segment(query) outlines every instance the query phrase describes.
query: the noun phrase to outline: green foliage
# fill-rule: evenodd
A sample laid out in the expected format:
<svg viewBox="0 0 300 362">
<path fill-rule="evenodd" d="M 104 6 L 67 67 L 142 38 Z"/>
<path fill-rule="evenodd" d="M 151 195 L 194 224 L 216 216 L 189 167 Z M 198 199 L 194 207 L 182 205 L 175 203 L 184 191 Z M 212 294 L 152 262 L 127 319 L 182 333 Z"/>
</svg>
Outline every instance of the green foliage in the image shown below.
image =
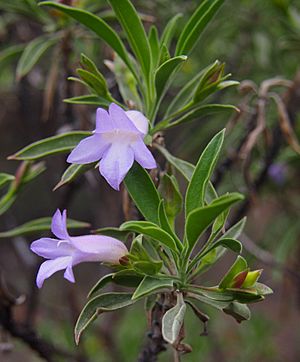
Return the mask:
<svg viewBox="0 0 300 362">
<path fill-rule="evenodd" d="M 177 293 L 177 304 L 172 308 L 167 311 L 164 315 L 162 321 L 162 333 L 164 340 L 171 344 L 175 343 L 179 335 L 184 319 L 186 309 L 186 305 L 184 301 L 182 293 Z"/>
<path fill-rule="evenodd" d="M 54 136 L 35 142 L 24 148 L 19 151 L 13 155 L 9 156 L 8 159 L 13 160 L 35 160 L 43 158 L 47 156 L 53 155 L 61 153 L 66 153 L 72 150 L 81 140 L 87 136 L 91 135 L 91 132 L 76 131 L 67 133 L 61 134 Z"/>
<path fill-rule="evenodd" d="M 81 312 L 76 324 L 75 329 L 75 340 L 78 345 L 79 340 L 82 333 L 100 314 L 113 311 L 130 305 L 136 302 L 132 298 L 132 294 L 128 293 L 104 293 L 106 294 L 99 295 L 91 299 L 85 306 Z"/>
<path fill-rule="evenodd" d="M 125 178 L 124 182 L 129 194 L 135 203 L 137 207 L 142 214 L 145 218 L 145 219 L 158 224 L 158 210 L 160 199 L 160 197 L 154 185 L 154 184 L 146 170 L 145 170 L 139 165 L 135 163 Z"/>
<path fill-rule="evenodd" d="M 38 233 L 42 231 L 46 231 L 50 229 L 52 218 L 48 217 L 38 218 L 39 219 L 32 220 L 14 228 L 7 231 L 0 232 L 0 238 L 9 238 L 19 236 L 21 235 L 34 234 Z M 80 229 L 90 227 L 89 223 L 79 221 L 70 219 L 67 219 L 67 227 L 70 229 Z"/>
</svg>

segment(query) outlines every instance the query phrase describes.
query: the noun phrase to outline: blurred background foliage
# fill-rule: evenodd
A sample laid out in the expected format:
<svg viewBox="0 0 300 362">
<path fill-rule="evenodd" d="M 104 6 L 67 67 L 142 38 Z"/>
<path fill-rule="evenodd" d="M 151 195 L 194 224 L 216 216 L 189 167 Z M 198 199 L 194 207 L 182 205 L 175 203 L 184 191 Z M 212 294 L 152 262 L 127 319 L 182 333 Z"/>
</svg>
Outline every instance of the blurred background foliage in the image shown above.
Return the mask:
<svg viewBox="0 0 300 362">
<path fill-rule="evenodd" d="M 174 154 L 190 161 L 195 161 L 203 147 L 218 130 L 229 124 L 220 172 L 221 178 L 218 187 L 223 190 L 238 190 L 249 195 L 251 205 L 247 207 L 248 220 L 245 238 L 245 252 L 250 259 L 251 270 L 261 266 L 265 269 L 264 280 L 276 293 L 265 302 L 253 307 L 253 316 L 250 322 L 238 325 L 231 319 L 208 310 L 210 317 L 208 337 L 200 337 L 201 325 L 189 314 L 187 342 L 194 346 L 194 352 L 182 359 L 187 362 L 214 361 L 265 362 L 298 361 L 300 353 L 298 326 L 300 321 L 299 224 L 299 157 L 286 140 L 276 139 L 279 114 L 275 103 L 268 102 L 266 106 L 266 132 L 254 145 L 251 155 L 251 163 L 247 165 L 240 159 L 228 168 L 228 160 L 235 153 L 242 138 L 249 129 L 249 118 L 256 110 L 258 97 L 254 90 L 248 98 L 245 90 L 250 83 L 252 89 L 259 88 L 263 81 L 277 77 L 292 81 L 299 70 L 300 40 L 300 5 L 298 0 L 228 0 L 207 29 L 167 97 L 170 101 L 183 85 L 200 70 L 217 59 L 226 63 L 226 69 L 237 81 L 251 80 L 244 89 L 232 88 L 217 95 L 219 103 L 230 103 L 242 107 L 241 116 L 234 119 L 221 115 L 201 119 L 185 127 L 176 128 L 165 135 L 166 144 Z M 18 164 L 6 161 L 6 157 L 31 142 L 70 129 L 91 129 L 95 106 L 64 104 L 62 99 L 84 94 L 81 84 L 67 81 L 67 77 L 74 76 L 82 51 L 92 59 L 107 78 L 109 86 L 115 98 L 120 98 L 113 75 L 104 64 L 104 60 L 113 58 L 112 52 L 90 33 L 57 11 L 38 7 L 35 0 L 0 0 L 0 92 L 2 101 L 0 115 L 0 167 L 2 172 L 15 173 Z M 59 275 L 50 280 L 39 294 L 33 285 L 39 261 L 28 250 L 28 244 L 33 238 L 18 237 L 0 239 L 0 270 L 10 287 L 17 295 L 25 294 L 28 300 L 16 309 L 16 319 L 25 322 L 47 340 L 65 350 L 72 351 L 70 356 L 58 357 L 53 361 L 134 361 L 146 337 L 146 319 L 141 305 L 102 319 L 88 332 L 78 350 L 74 347 L 72 327 L 89 289 L 105 271 L 94 265 L 78 266 L 76 286 L 68 284 Z M 123 221 L 123 214 L 120 197 L 91 171 L 73 184 L 54 193 L 49 192 L 59 180 L 66 165 L 64 157 L 56 156 L 47 160 L 47 169 L 26 187 L 13 206 L 0 219 L 1 230 L 6 230 L 34 218 L 51 215 L 56 207 L 68 207 L 70 217 L 90 222 L 94 227 L 117 226 Z M 160 31 L 174 14 L 181 12 L 186 19 L 199 2 L 188 0 L 159 0 L 151 1 L 135 0 L 135 4 L 148 30 L 154 22 Z M 40 361 L 19 339 L 12 339 L 0 330 L 0 361 Z M 116 22 L 105 1 L 77 0 L 62 2 L 90 10 L 103 17 L 115 26 Z M 263 171 L 268 155 L 268 148 L 275 147 L 276 151 L 263 176 L 263 182 L 253 189 L 253 180 Z M 293 123 L 296 136 L 299 132 L 299 107 L 294 113 Z M 160 361 L 170 361 L 171 351 L 160 354 Z M 275 93 L 284 96 L 287 88 L 275 87 Z M 207 273 L 206 277 L 212 282 L 218 280 L 220 276 Z M 219 264 L 220 274 L 230 263 L 225 261 Z M 177 33 L 181 31 L 182 18 L 178 23 Z"/>
</svg>

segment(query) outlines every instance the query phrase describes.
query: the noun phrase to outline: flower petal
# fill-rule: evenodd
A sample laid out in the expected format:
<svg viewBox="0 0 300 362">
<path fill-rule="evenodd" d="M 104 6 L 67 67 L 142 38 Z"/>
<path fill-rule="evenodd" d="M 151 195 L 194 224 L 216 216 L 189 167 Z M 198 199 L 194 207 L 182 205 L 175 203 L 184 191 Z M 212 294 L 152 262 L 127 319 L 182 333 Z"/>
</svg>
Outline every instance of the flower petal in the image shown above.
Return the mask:
<svg viewBox="0 0 300 362">
<path fill-rule="evenodd" d="M 66 242 L 60 243 L 59 240 L 50 238 L 40 238 L 32 243 L 30 247 L 31 251 L 32 251 L 36 254 L 47 259 L 53 259 L 59 257 L 66 256 L 70 255 L 73 249 L 72 244 L 71 246 L 69 242 Z"/>
<path fill-rule="evenodd" d="M 126 113 L 122 108 L 117 105 L 113 103 L 111 103 L 109 107 L 109 114 L 112 120 L 114 127 L 114 129 L 118 129 L 131 132 L 140 133 L 140 132 L 126 114 Z"/>
<path fill-rule="evenodd" d="M 37 283 L 38 288 L 41 288 L 46 278 L 47 279 L 48 278 L 56 272 L 65 268 L 66 268 L 71 261 L 72 260 L 70 256 L 66 257 L 60 257 L 52 260 L 48 260 L 42 263 L 39 269 L 36 280 L 36 285 Z"/>
<path fill-rule="evenodd" d="M 106 151 L 110 144 L 103 138 L 101 134 L 95 132 L 95 134 L 82 140 L 73 150 L 66 160 L 70 163 L 82 164 L 91 163 L 100 160 L 104 152 Z"/>
<path fill-rule="evenodd" d="M 70 262 L 67 267 L 64 274 L 64 278 L 73 283 L 75 283 L 75 279 L 72 267 L 72 262 Z"/>
<path fill-rule="evenodd" d="M 138 130 L 145 135 L 148 133 L 149 124 L 149 120 L 140 112 L 135 110 L 130 110 L 125 112 L 126 114 L 133 123 Z"/>
<path fill-rule="evenodd" d="M 113 123 L 110 116 L 106 110 L 101 108 L 99 108 L 97 109 L 96 118 L 96 125 L 95 132 L 97 133 L 101 133 L 110 132 L 114 129 L 113 124 Z"/>
<path fill-rule="evenodd" d="M 60 211 L 58 208 L 53 216 L 51 226 L 51 230 L 54 235 L 60 239 L 68 239 L 69 236 L 67 230 L 66 220 L 67 216 L 66 214 L 66 210 L 63 210 L 63 211 L 62 215 Z"/>
<path fill-rule="evenodd" d="M 112 263 L 117 264 L 119 263 L 119 259 L 128 253 L 126 246 L 120 241 L 114 238 L 106 236 L 100 235 L 87 235 L 83 236 L 73 237 L 71 239 L 72 245 L 78 250 L 74 253 L 73 264 L 74 265 L 84 261 L 99 261 Z"/>
<path fill-rule="evenodd" d="M 110 148 L 104 153 L 102 159 L 100 163 L 100 173 L 115 190 L 119 190 L 119 186 L 122 181 L 131 167 L 134 161 L 134 153 L 130 146 L 126 144 L 119 143 L 115 142 L 117 143 L 112 144 Z"/>
<path fill-rule="evenodd" d="M 133 149 L 134 153 L 134 159 L 144 168 L 148 169 L 152 169 L 157 167 L 156 162 L 152 154 L 145 144 L 142 139 L 138 139 L 133 143 L 129 146 Z"/>
</svg>

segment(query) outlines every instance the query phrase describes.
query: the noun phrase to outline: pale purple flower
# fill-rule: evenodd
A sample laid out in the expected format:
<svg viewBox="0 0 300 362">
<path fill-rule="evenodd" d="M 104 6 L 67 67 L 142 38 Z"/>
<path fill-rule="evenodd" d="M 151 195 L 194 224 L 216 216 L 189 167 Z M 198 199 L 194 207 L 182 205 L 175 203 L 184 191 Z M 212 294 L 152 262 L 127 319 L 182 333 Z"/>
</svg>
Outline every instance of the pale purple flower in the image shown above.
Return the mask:
<svg viewBox="0 0 300 362">
<path fill-rule="evenodd" d="M 97 108 L 96 123 L 96 128 L 93 135 L 82 140 L 75 148 L 68 157 L 67 162 L 71 163 L 82 164 L 91 163 L 101 160 L 99 169 L 100 173 L 115 190 L 119 190 L 119 186 L 132 166 L 135 159 L 143 168 L 152 169 L 156 167 L 156 162 L 143 140 L 148 131 L 148 120 L 141 112 L 132 110 L 126 112 L 116 104 L 112 103 L 109 107 L 109 112 L 101 108 Z"/>
<path fill-rule="evenodd" d="M 66 223 L 66 210 L 61 214 L 60 210 L 57 210 L 52 218 L 51 231 L 58 239 L 50 238 L 41 238 L 33 242 L 30 247 L 33 252 L 42 257 L 49 260 L 42 263 L 38 272 L 36 282 L 38 287 L 41 288 L 45 280 L 58 271 L 65 269 L 64 277 L 71 282 L 75 282 L 72 267 L 83 262 L 105 262 L 115 264 L 119 264 L 119 259 L 128 253 L 126 246 L 120 241 L 112 237 L 97 235 L 87 235 L 71 237 L 68 233 Z"/>
</svg>

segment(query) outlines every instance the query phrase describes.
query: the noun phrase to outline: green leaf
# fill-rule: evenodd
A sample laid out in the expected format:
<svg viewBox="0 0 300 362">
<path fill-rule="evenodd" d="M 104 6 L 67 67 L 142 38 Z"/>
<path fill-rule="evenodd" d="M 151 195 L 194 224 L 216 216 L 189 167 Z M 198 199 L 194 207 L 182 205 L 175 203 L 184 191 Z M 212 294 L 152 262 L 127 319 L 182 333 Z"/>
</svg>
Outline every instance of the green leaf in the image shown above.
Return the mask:
<svg viewBox="0 0 300 362">
<path fill-rule="evenodd" d="M 146 35 L 145 30 L 137 13 L 132 3 L 128 0 L 108 0 L 116 15 L 127 37 L 129 43 L 133 51 L 140 63 L 146 80 L 148 80 L 151 70 L 151 54 L 148 39 Z"/>
<path fill-rule="evenodd" d="M 187 181 L 191 181 L 190 180 L 195 169 L 194 165 L 184 160 L 178 158 L 174 156 L 165 148 L 157 144 L 155 146 L 159 151 L 173 167 L 177 170 L 185 177 Z"/>
<path fill-rule="evenodd" d="M 219 285 L 220 290 L 221 289 L 225 289 L 229 287 L 230 287 L 232 281 L 236 275 L 243 271 L 247 270 L 248 266 L 246 261 L 242 256 L 238 256 L 236 260 L 229 270 L 225 275 L 221 281 Z"/>
<path fill-rule="evenodd" d="M 155 128 L 156 131 L 163 129 L 165 130 L 191 121 L 195 120 L 200 117 L 204 117 L 212 114 L 216 114 L 226 112 L 233 112 L 231 111 L 239 112 L 238 108 L 232 105 L 228 104 L 209 104 L 205 105 L 196 106 L 182 116 L 171 122 L 167 120 L 164 120 L 158 123 Z"/>
<path fill-rule="evenodd" d="M 51 226 L 52 218 L 50 217 L 42 217 L 44 218 L 39 218 L 25 223 L 21 225 L 7 231 L 1 232 L 0 233 L 0 238 L 4 238 L 15 237 L 20 235 L 24 235 L 36 233 L 42 231 L 46 231 L 50 230 Z M 67 227 L 70 229 L 78 229 L 90 227 L 89 223 L 79 221 L 71 219 L 67 219 Z"/>
<path fill-rule="evenodd" d="M 190 182 L 188 186 L 186 194 L 185 207 L 186 216 L 188 216 L 191 212 L 197 208 L 204 206 L 205 197 L 207 184 L 210 179 L 220 153 L 224 138 L 225 130 L 223 130 L 216 134 L 206 147 L 202 153 L 198 161 Z"/>
<path fill-rule="evenodd" d="M 198 87 L 197 85 L 199 84 L 207 72 L 213 67 L 220 63 L 217 59 L 214 63 L 203 69 L 193 77 L 192 77 L 190 81 L 185 84 L 176 95 L 170 103 L 167 109 L 165 116 L 169 116 L 171 113 L 180 109 L 190 102 L 193 99 L 195 91 Z"/>
<path fill-rule="evenodd" d="M 128 69 L 125 64 L 119 56 L 115 55 L 114 59 L 113 61 L 105 60 L 104 62 L 109 69 L 114 73 L 119 90 L 125 104 L 133 103 L 135 109 L 142 109 L 142 104 L 139 93 L 137 89 L 137 82 L 133 75 Z"/>
<path fill-rule="evenodd" d="M 273 294 L 273 290 L 269 287 L 266 285 L 262 283 L 256 282 L 254 286 L 253 287 L 256 291 L 258 294 L 263 296 Z"/>
<path fill-rule="evenodd" d="M 91 163 L 89 164 L 72 164 L 66 169 L 61 178 L 61 179 L 54 188 L 53 191 L 54 191 L 63 186 L 72 182 L 77 178 L 89 170 L 93 169 L 94 168 L 96 163 Z"/>
<path fill-rule="evenodd" d="M 141 282 L 138 287 L 135 291 L 132 297 L 133 300 L 149 295 L 154 293 L 158 290 L 167 288 L 169 289 L 173 287 L 173 280 L 169 279 L 165 279 L 157 278 L 149 276 L 145 276 L 143 280 Z"/>
<path fill-rule="evenodd" d="M 107 86 L 105 78 L 99 70 L 94 62 L 84 54 L 82 53 L 80 57 L 80 62 L 83 68 L 85 69 L 96 76 L 100 80 L 102 84 L 104 84 L 107 89 Z"/>
<path fill-rule="evenodd" d="M 193 48 L 196 44 L 201 34 L 209 22 L 223 3 L 225 0 L 204 0 L 196 10 L 187 23 L 184 28 L 180 35 L 175 51 L 176 55 L 184 54 L 188 54 Z"/>
<path fill-rule="evenodd" d="M 108 274 L 102 277 L 93 287 L 90 291 L 88 295 L 88 298 L 94 297 L 96 293 L 108 284 L 111 283 L 128 287 L 137 287 L 141 282 L 143 278 L 144 277 L 131 270 L 121 270 L 121 271 L 114 273 Z"/>
<path fill-rule="evenodd" d="M 135 301 L 132 300 L 132 293 L 120 293 L 106 293 L 95 297 L 87 302 L 80 314 L 75 327 L 75 340 L 77 345 L 79 343 L 80 337 L 83 332 L 100 314 L 113 311 L 133 304 Z"/>
<path fill-rule="evenodd" d="M 188 292 L 187 295 L 188 298 L 191 298 L 206 304 L 215 308 L 219 310 L 222 310 L 228 306 L 229 302 L 227 301 L 218 300 L 212 299 L 201 294 L 191 293 L 193 292 Z"/>
<path fill-rule="evenodd" d="M 162 321 L 162 333 L 164 340 L 171 344 L 175 343 L 179 335 L 184 319 L 186 309 L 186 305 L 183 299 L 182 293 L 177 293 L 177 304 L 172 308 L 167 311 L 164 315 Z"/>
<path fill-rule="evenodd" d="M 4 187 L 5 185 L 9 183 L 15 179 L 15 176 L 5 173 L 0 173 L 0 188 Z"/>
<path fill-rule="evenodd" d="M 19 192 L 21 191 L 24 185 L 25 185 L 45 171 L 45 166 L 43 162 L 40 162 L 36 164 L 31 163 L 26 161 L 22 163 L 19 167 L 16 172 L 15 179 L 11 182 L 9 187 L 7 191 L 0 199 L 0 216 L 9 209 L 15 201 Z"/>
<path fill-rule="evenodd" d="M 158 225 L 159 225 L 158 212 L 160 197 L 148 172 L 138 164 L 136 162 L 130 170 L 125 178 L 124 182 L 129 194 L 133 200 L 139 210 L 146 219 Z"/>
<path fill-rule="evenodd" d="M 1 69 L 3 68 L 22 53 L 24 49 L 25 45 L 26 44 L 16 44 L 18 45 L 13 45 L 5 48 L 0 51 L 0 65 Z"/>
<path fill-rule="evenodd" d="M 167 88 L 172 75 L 178 68 L 182 63 L 183 62 L 187 60 L 187 56 L 181 55 L 183 56 L 179 56 L 172 58 L 171 58 L 162 64 L 160 66 L 155 73 L 155 86 L 156 90 L 157 102 L 159 102 L 164 95 L 165 92 Z"/>
<path fill-rule="evenodd" d="M 234 239 L 238 238 L 241 234 L 244 228 L 247 218 L 245 217 L 243 218 L 229 229 L 223 234 L 222 238 L 234 238 Z"/>
<path fill-rule="evenodd" d="M 221 238 L 210 246 L 205 252 L 201 253 L 201 255 L 200 259 L 211 252 L 212 250 L 221 246 L 227 249 L 229 249 L 237 253 L 241 253 L 242 249 L 242 245 L 241 242 L 235 239 L 229 238 Z"/>
<path fill-rule="evenodd" d="M 215 287 L 203 287 L 196 285 L 190 285 L 187 290 L 190 292 L 195 293 L 199 295 L 201 295 L 211 299 L 212 300 L 222 301 L 227 303 L 233 301 L 234 299 L 233 295 L 226 290 L 226 291 L 221 290 Z"/>
<path fill-rule="evenodd" d="M 147 275 L 156 275 L 161 269 L 163 265 L 163 262 L 161 261 L 156 261 L 153 260 L 149 261 L 139 261 L 133 262 L 133 268 L 139 273 Z"/>
<path fill-rule="evenodd" d="M 254 287 L 254 286 L 261 275 L 263 270 L 261 268 L 260 270 L 250 271 L 248 272 L 244 281 L 242 284 L 242 288 L 250 288 Z"/>
<path fill-rule="evenodd" d="M 38 4 L 41 5 L 50 6 L 59 10 L 76 20 L 98 35 L 102 39 L 121 57 L 124 62 L 132 72 L 137 79 L 137 74 L 130 60 L 126 49 L 123 43 L 118 35 L 105 21 L 91 13 L 81 9 L 70 7 L 65 5 L 50 1 L 46 1 Z"/>
<path fill-rule="evenodd" d="M 49 38 L 49 36 L 44 36 L 44 35 L 34 39 L 28 43 L 21 56 L 18 62 L 16 72 L 18 80 L 29 73 L 34 66 L 48 49 L 56 43 L 58 42 L 58 36 L 53 36 Z"/>
<path fill-rule="evenodd" d="M 172 236 L 155 224 L 151 222 L 143 221 L 129 221 L 124 223 L 120 226 L 120 230 L 130 230 L 150 237 L 164 245 L 172 250 L 177 251 L 176 243 L 172 237 Z"/>
<path fill-rule="evenodd" d="M 92 95 L 85 95 L 74 97 L 69 98 L 62 100 L 66 103 L 76 104 L 80 104 L 95 105 L 101 107 L 108 107 L 111 102 L 108 100 L 104 98 L 94 94 L 90 94 Z"/>
<path fill-rule="evenodd" d="M 99 96 L 105 98 L 110 99 L 109 93 L 106 82 L 103 78 L 96 75 L 86 70 L 80 68 L 76 70 L 81 79 Z"/>
<path fill-rule="evenodd" d="M 165 173 L 160 179 L 159 191 L 162 196 L 164 200 L 165 209 L 166 213 L 172 224 L 176 216 L 181 212 L 182 208 L 182 202 L 183 204 L 182 196 L 179 190 L 179 186 L 175 177 L 172 174 L 171 176 Z"/>
<path fill-rule="evenodd" d="M 162 34 L 161 39 L 160 41 L 161 45 L 165 45 L 168 49 L 169 48 L 173 37 L 176 30 L 178 26 L 179 19 L 182 18 L 182 14 L 178 13 L 178 14 L 171 18 L 167 24 Z"/>
<path fill-rule="evenodd" d="M 159 60 L 160 50 L 159 40 L 158 35 L 158 31 L 156 26 L 154 25 L 153 24 L 150 28 L 149 35 L 149 43 L 151 51 L 152 59 L 152 63 L 155 70 L 156 68 L 156 66 Z"/>
<path fill-rule="evenodd" d="M 216 217 L 226 210 L 233 204 L 243 199 L 242 195 L 237 193 L 233 193 L 221 197 L 213 201 L 210 205 L 198 208 L 189 213 L 186 224 L 186 235 L 188 242 L 189 246 L 188 250 L 191 251 L 198 239 L 208 226 L 213 222 Z"/>
<path fill-rule="evenodd" d="M 251 316 L 251 313 L 247 305 L 236 302 L 232 302 L 225 308 L 223 310 L 226 314 L 230 315 L 235 318 L 238 323 L 242 323 L 241 322 L 246 320 L 250 320 Z"/>
<path fill-rule="evenodd" d="M 8 157 L 9 160 L 33 160 L 40 159 L 47 156 L 54 155 L 60 153 L 66 153 L 70 151 L 84 138 L 91 135 L 91 132 L 75 131 L 67 133 L 61 134 L 44 139 L 33 143 L 27 146 L 16 153 Z"/>
<path fill-rule="evenodd" d="M 122 231 L 118 228 L 114 227 L 103 227 L 105 228 L 100 228 L 93 231 L 94 234 L 99 234 L 113 237 L 120 240 L 125 241 L 126 241 L 131 232 L 126 231 Z"/>
</svg>

